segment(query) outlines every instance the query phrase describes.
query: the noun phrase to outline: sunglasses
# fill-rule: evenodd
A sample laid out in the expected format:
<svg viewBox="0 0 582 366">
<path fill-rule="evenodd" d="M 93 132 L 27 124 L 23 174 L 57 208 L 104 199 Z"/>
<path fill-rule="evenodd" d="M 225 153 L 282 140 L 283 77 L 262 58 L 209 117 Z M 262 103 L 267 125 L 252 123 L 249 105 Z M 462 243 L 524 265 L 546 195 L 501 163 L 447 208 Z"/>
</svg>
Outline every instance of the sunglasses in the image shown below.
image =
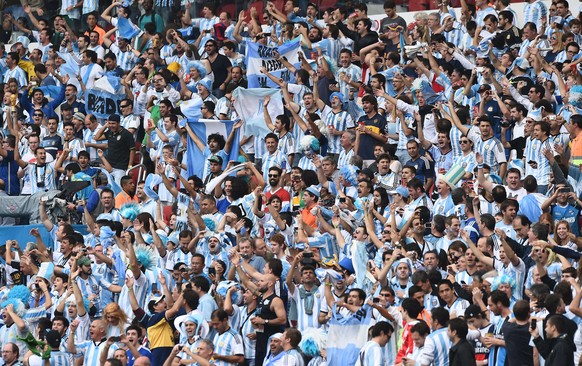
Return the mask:
<svg viewBox="0 0 582 366">
<path fill-rule="evenodd" d="M 43 114 L 33 114 L 34 117 L 43 117 Z"/>
<path fill-rule="evenodd" d="M 124 108 L 128 107 L 128 105 L 120 105 L 120 108 Z"/>
<path fill-rule="evenodd" d="M 268 177 L 271 178 L 277 178 L 280 176 L 276 174 L 268 174 Z"/>
<path fill-rule="evenodd" d="M 463 144 L 467 144 L 470 142 L 467 140 L 461 140 L 460 143 Z"/>
</svg>

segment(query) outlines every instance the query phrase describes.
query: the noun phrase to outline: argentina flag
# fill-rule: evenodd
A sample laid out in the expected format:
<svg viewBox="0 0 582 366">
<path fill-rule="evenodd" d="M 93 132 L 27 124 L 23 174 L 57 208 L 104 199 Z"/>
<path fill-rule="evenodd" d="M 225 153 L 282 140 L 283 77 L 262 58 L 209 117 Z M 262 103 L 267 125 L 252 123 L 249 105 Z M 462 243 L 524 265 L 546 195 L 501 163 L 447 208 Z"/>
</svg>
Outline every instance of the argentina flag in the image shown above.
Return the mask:
<svg viewBox="0 0 582 366">
<path fill-rule="evenodd" d="M 248 88 L 279 88 L 279 86 L 272 81 L 266 76 L 260 72 L 261 67 L 265 67 L 269 73 L 277 78 L 282 79 L 287 82 L 294 82 L 295 77 L 280 61 L 273 58 L 273 52 L 278 51 L 281 57 L 285 57 L 289 63 L 298 68 L 300 64 L 298 53 L 300 50 L 300 40 L 297 38 L 278 47 L 269 47 L 256 43 L 251 42 L 247 43 L 247 59 L 248 61 L 247 68 Z"/>
<path fill-rule="evenodd" d="M 265 123 L 263 102 L 266 96 L 270 96 L 270 101 L 267 108 L 270 116 L 274 119 L 275 116 L 280 115 L 284 113 L 283 103 L 282 101 L 280 89 L 261 89 L 261 88 L 247 89 L 238 87 L 233 93 L 235 100 L 234 105 L 241 119 L 245 121 L 244 132 L 244 136 L 264 136 L 271 132 Z"/>
<path fill-rule="evenodd" d="M 365 303 L 359 310 L 344 317 L 340 312 L 336 305 L 334 305 L 332 316 L 329 322 L 327 345 L 327 360 L 329 365 L 340 366 L 352 366 L 356 363 L 360 349 L 365 345 L 368 339 L 368 330 L 371 324 L 372 309 Z"/>
<path fill-rule="evenodd" d="M 205 144 L 209 135 L 216 133 L 221 134 L 226 140 L 231 132 L 236 121 L 226 120 L 190 119 L 189 117 L 187 123 L 197 137 Z M 194 141 L 188 135 L 187 164 L 188 176 L 195 175 L 201 178 L 205 177 L 204 172 L 207 157 L 204 152 L 200 150 Z M 228 162 L 232 160 L 237 161 L 238 157 L 240 144 L 239 145 L 240 137 L 238 129 L 234 137 L 228 158 L 223 164 L 223 170 Z"/>
</svg>

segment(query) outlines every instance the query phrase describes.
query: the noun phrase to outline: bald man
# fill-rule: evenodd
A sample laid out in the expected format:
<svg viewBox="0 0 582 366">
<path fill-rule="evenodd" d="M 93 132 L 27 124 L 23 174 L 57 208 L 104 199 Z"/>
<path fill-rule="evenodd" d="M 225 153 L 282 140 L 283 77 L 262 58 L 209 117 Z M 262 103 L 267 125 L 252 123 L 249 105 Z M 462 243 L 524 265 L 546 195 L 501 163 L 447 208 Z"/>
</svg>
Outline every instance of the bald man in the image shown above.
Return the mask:
<svg viewBox="0 0 582 366">
<path fill-rule="evenodd" d="M 149 358 L 144 356 L 142 356 L 135 359 L 134 364 L 134 366 L 151 366 L 151 363 Z"/>
<path fill-rule="evenodd" d="M 258 281 L 258 291 L 261 295 L 258 302 L 257 309 L 257 316 L 250 320 L 255 328 L 263 328 L 263 332 L 257 332 L 256 350 L 256 354 L 255 358 L 257 366 L 261 366 L 266 355 L 266 351 L 268 346 L 267 342 L 271 335 L 281 332 L 286 322 L 286 313 L 284 304 L 280 297 L 275 294 L 275 284 L 277 280 L 276 276 L 270 274 L 266 274 Z"/>
<path fill-rule="evenodd" d="M 91 324 L 89 330 L 90 340 L 78 343 L 75 339 L 75 332 L 79 324 L 79 320 L 75 319 L 70 325 L 71 330 L 67 345 L 67 350 L 69 353 L 76 354 L 79 352 L 83 354 L 84 362 L 84 366 L 100 366 L 99 357 L 106 345 L 106 323 L 102 320 L 94 320 Z"/>
</svg>

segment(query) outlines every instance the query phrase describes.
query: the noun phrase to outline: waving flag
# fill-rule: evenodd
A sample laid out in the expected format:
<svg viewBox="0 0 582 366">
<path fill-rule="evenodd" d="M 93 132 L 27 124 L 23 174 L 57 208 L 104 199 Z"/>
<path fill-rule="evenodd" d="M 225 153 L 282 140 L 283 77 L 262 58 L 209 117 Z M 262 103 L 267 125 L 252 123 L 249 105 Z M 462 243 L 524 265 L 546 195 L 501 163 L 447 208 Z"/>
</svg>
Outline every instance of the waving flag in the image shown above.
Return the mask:
<svg viewBox="0 0 582 366">
<path fill-rule="evenodd" d="M 237 88 L 233 93 L 235 100 L 234 105 L 241 119 L 245 122 L 244 127 L 244 136 L 264 136 L 271 132 L 266 125 L 264 118 L 264 109 L 263 104 L 265 96 L 270 96 L 271 99 L 268 108 L 269 114 L 274 121 L 275 116 L 282 114 L 284 110 L 280 90 L 276 89 L 263 89 L 259 88 L 251 89 Z"/>
<path fill-rule="evenodd" d="M 298 54 L 300 50 L 300 44 L 299 37 L 293 40 L 284 44 L 279 47 L 269 47 L 256 43 L 251 42 L 247 43 L 247 55 L 248 65 L 247 70 L 248 84 L 249 88 L 278 88 L 278 85 L 274 83 L 266 76 L 260 72 L 260 68 L 264 66 L 269 73 L 288 82 L 294 82 L 294 76 L 280 61 L 273 59 L 273 51 L 278 51 L 281 57 L 285 57 L 290 63 L 297 67 L 300 65 Z"/>
<path fill-rule="evenodd" d="M 225 140 L 227 139 L 235 123 L 234 121 L 226 120 L 209 120 L 205 119 L 193 120 L 188 118 L 188 124 L 197 137 L 205 144 L 206 144 L 208 136 L 214 133 L 218 133 L 224 136 Z M 204 170 L 206 166 L 206 160 L 203 152 L 198 147 L 190 137 L 188 137 L 188 148 L 187 150 L 188 156 L 187 160 L 188 164 L 188 175 L 195 175 L 201 178 L 204 177 Z M 240 138 L 239 131 L 236 131 L 231 147 L 228 160 L 237 160 L 240 145 L 239 142 Z M 223 161 L 223 170 L 226 165 L 229 161 Z"/>
<path fill-rule="evenodd" d="M 203 101 L 198 94 L 192 94 L 191 99 L 181 102 L 179 106 L 182 113 L 187 119 L 189 121 L 196 121 L 202 118 L 201 110 L 200 109 L 203 103 Z"/>
<path fill-rule="evenodd" d="M 139 35 L 141 31 L 136 25 L 126 18 L 118 17 L 117 24 L 119 35 L 119 37 L 129 40 Z"/>
<path fill-rule="evenodd" d="M 371 318 L 372 312 L 369 306 L 366 304 L 356 312 L 345 317 L 342 316 L 336 306 L 334 305 L 332 317 L 329 322 L 327 345 L 327 359 L 329 365 L 344 366 L 351 366 L 356 363 L 360 349 L 365 345 L 368 339 L 368 330 L 371 325 Z M 347 333 L 351 336 L 346 337 Z"/>
</svg>

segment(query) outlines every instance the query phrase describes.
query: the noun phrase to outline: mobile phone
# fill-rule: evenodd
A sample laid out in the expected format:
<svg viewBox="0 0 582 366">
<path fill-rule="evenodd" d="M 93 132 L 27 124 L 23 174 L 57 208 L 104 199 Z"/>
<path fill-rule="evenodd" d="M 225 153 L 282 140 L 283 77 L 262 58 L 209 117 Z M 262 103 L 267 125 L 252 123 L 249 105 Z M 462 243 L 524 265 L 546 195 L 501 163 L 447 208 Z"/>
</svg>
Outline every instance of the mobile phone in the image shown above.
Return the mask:
<svg viewBox="0 0 582 366">
<path fill-rule="evenodd" d="M 213 267 L 209 267 L 208 272 L 209 275 L 216 275 L 216 269 Z"/>
<path fill-rule="evenodd" d="M 114 336 L 109 338 L 111 339 L 110 340 L 113 342 L 119 342 L 121 341 L 121 337 L 119 336 Z"/>
<path fill-rule="evenodd" d="M 484 71 L 484 67 L 476 67 L 475 70 L 480 73 Z"/>
<path fill-rule="evenodd" d="M 373 303 L 379 303 L 380 301 L 381 300 L 377 297 L 374 297 L 373 299 Z"/>
<path fill-rule="evenodd" d="M 531 328 L 535 330 L 537 326 L 537 321 L 535 319 L 531 319 Z"/>
<path fill-rule="evenodd" d="M 346 202 L 346 198 L 344 197 L 340 197 L 339 200 L 340 203 L 345 203 Z"/>
<path fill-rule="evenodd" d="M 158 288 L 157 283 L 152 283 L 152 285 L 151 289 L 153 293 L 154 293 L 158 292 Z"/>
<path fill-rule="evenodd" d="M 47 202 L 48 200 L 48 196 L 42 196 L 40 200 L 42 201 L 40 202 Z"/>
</svg>

